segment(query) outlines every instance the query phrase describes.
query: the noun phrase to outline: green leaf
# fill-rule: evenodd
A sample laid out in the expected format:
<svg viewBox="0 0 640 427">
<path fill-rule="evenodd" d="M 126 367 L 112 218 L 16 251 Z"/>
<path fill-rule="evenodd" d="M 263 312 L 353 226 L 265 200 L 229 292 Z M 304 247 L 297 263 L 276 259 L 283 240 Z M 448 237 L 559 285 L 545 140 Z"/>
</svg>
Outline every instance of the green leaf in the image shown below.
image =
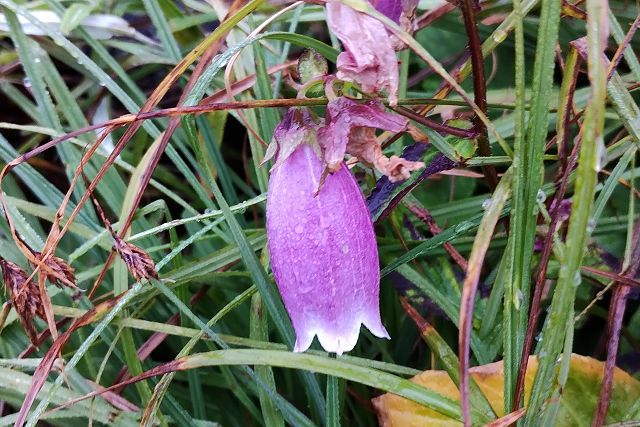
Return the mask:
<svg viewBox="0 0 640 427">
<path fill-rule="evenodd" d="M 63 16 L 61 21 L 60 28 L 63 34 L 68 35 L 72 31 L 91 13 L 94 8 L 94 4 L 79 2 L 71 4 L 69 8 L 65 12 Z"/>
</svg>

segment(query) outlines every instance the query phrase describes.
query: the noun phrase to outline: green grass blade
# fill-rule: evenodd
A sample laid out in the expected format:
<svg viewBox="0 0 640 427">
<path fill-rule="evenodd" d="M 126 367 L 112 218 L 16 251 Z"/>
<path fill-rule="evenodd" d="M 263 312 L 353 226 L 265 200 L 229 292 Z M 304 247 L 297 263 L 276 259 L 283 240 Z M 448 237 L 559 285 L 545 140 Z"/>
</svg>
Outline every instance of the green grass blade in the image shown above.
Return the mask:
<svg viewBox="0 0 640 427">
<path fill-rule="evenodd" d="M 542 331 L 541 339 L 537 353 L 540 361 L 532 389 L 524 425 L 535 425 L 543 404 L 552 394 L 556 387 L 561 387 L 557 375 L 557 360 L 563 348 L 567 332 L 568 318 L 573 316 L 576 289 L 580 283 L 580 267 L 584 254 L 584 250 L 593 228 L 590 224 L 594 193 L 597 181 L 600 154 L 604 147 L 603 135 L 606 91 L 607 68 L 602 56 L 605 46 L 606 35 L 601 32 L 601 18 L 607 19 L 603 3 L 597 0 L 587 0 L 588 24 L 588 65 L 592 94 L 585 113 L 583 128 L 583 138 L 576 175 L 576 182 L 572 205 L 572 209 L 566 241 L 566 248 L 549 313 Z"/>
<path fill-rule="evenodd" d="M 181 369 L 191 369 L 209 366 L 246 364 L 275 366 L 296 369 L 300 369 L 335 376 L 390 392 L 424 405 L 455 420 L 460 420 L 460 412 L 457 402 L 407 380 L 374 369 L 353 365 L 342 360 L 308 354 L 268 350 L 222 350 L 198 354 L 181 359 Z"/>
<path fill-rule="evenodd" d="M 513 396 L 528 317 L 529 291 L 531 280 L 531 264 L 536 227 L 537 211 L 536 197 L 542 186 L 543 176 L 543 155 L 548 132 L 549 106 L 553 88 L 553 77 L 555 58 L 555 48 L 558 35 L 561 2 L 557 0 L 542 0 L 533 74 L 531 108 L 526 137 L 518 130 L 515 141 L 513 165 L 514 178 L 510 233 L 507 253 L 511 258 L 507 265 L 507 273 L 505 293 L 504 319 L 505 325 L 504 331 L 505 413 L 508 413 L 513 405 Z M 517 126 L 523 126 L 524 87 L 523 70 L 519 69 L 518 85 L 518 110 L 516 114 Z M 523 52 L 519 50 L 519 68 L 523 66 Z M 521 20 L 522 5 L 519 4 L 517 20 Z M 519 40 L 522 44 L 522 33 Z"/>
<path fill-rule="evenodd" d="M 259 390 L 259 397 L 262 410 L 263 419 L 267 427 L 284 427 L 284 420 L 271 399 L 269 395 L 275 393 L 276 387 L 273 371 L 270 367 L 264 366 L 255 366 L 256 375 L 271 389 L 271 394 L 263 390 Z M 268 341 L 268 326 L 266 314 L 263 310 L 262 301 L 259 294 L 254 294 L 251 301 L 250 334 L 250 339 Z"/>
</svg>

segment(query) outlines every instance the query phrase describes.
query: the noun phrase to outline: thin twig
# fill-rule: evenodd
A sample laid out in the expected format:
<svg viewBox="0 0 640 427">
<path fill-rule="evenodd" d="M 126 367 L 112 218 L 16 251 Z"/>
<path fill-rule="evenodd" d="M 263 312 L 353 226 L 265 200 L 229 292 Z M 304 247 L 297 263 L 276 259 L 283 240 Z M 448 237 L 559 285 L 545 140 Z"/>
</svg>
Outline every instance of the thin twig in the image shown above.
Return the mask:
<svg viewBox="0 0 640 427">
<path fill-rule="evenodd" d="M 613 57 L 609 66 L 608 75 L 607 79 L 611 78 L 623 56 L 624 52 L 628 46 L 640 25 L 640 13 L 631 25 L 629 30 L 620 44 Z"/>
<path fill-rule="evenodd" d="M 487 424 L 483 427 L 505 427 L 513 424 L 521 418 L 526 414 L 526 408 L 521 408 L 520 410 L 514 411 L 495 420 Z"/>
<path fill-rule="evenodd" d="M 160 332 L 155 332 L 136 350 L 136 355 L 141 362 L 147 359 L 150 355 L 169 335 L 168 333 Z M 189 300 L 190 307 L 193 307 L 198 301 L 204 297 L 209 290 L 211 286 L 202 286 L 197 292 L 193 294 Z M 128 366 L 123 366 L 122 368 L 113 381 L 113 383 L 118 383 L 125 379 L 132 378 Z M 163 324 L 172 325 L 177 325 L 180 318 L 180 312 L 174 314 Z M 121 387 L 123 388 L 115 389 L 113 393 L 122 394 L 126 386 Z"/>
<path fill-rule="evenodd" d="M 581 270 L 613 281 L 618 282 L 618 284 L 624 285 L 632 287 L 636 287 L 640 288 L 640 281 L 628 276 L 623 275 L 607 271 L 602 270 L 592 267 L 586 266 L 582 266 Z"/>
<path fill-rule="evenodd" d="M 418 30 L 426 27 L 430 25 L 437 20 L 443 17 L 454 10 L 455 10 L 455 6 L 453 2 L 446 2 L 438 7 L 434 9 L 429 10 L 422 15 L 416 19 L 416 26 Z"/>
<path fill-rule="evenodd" d="M 438 132 L 452 135 L 464 138 L 472 139 L 478 136 L 478 130 L 470 130 L 462 129 L 439 123 L 425 117 L 408 108 L 400 106 L 389 107 L 394 111 L 400 114 L 426 126 Z"/>
<path fill-rule="evenodd" d="M 135 114 L 125 114 L 116 118 L 74 130 L 51 140 L 15 158 L 5 166 L 6 170 L 2 176 L 17 166 L 41 154 L 47 150 L 63 142 L 100 129 L 106 129 L 107 134 L 118 128 L 134 123 L 152 119 L 180 116 L 191 114 L 202 114 L 219 111 L 245 109 L 280 108 L 310 106 L 323 106 L 327 104 L 327 98 L 315 98 L 311 99 L 275 99 L 225 102 L 201 103 L 195 106 L 181 107 L 173 107 Z M 422 99 L 411 99 L 399 100 L 397 104 L 418 105 L 463 105 L 454 101 L 445 101 L 433 98 L 424 98 Z M 468 130 L 454 128 L 454 132 L 459 130 L 469 132 Z M 474 136 L 474 133 L 467 133 L 466 136 Z"/>
</svg>

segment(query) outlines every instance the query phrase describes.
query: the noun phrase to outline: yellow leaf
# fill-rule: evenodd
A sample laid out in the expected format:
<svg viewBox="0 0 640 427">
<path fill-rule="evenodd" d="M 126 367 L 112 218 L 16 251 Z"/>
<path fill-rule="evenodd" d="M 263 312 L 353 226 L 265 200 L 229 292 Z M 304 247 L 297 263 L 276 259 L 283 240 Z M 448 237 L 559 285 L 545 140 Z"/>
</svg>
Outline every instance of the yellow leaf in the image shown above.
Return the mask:
<svg viewBox="0 0 640 427">
<path fill-rule="evenodd" d="M 569 376 L 561 398 L 556 426 L 590 425 L 598 399 L 604 363 L 589 357 L 574 354 L 571 358 Z M 439 427 L 460 426 L 462 423 L 401 397 L 388 393 L 372 400 L 382 427 Z M 614 372 L 613 388 L 607 423 L 621 422 L 627 410 L 640 396 L 640 382 L 617 367 Z M 502 361 L 471 368 L 471 375 L 478 385 L 498 416 L 503 416 L 503 364 Z M 412 378 L 412 381 L 455 400 L 459 400 L 459 391 L 446 372 L 433 370 L 424 372 Z M 525 379 L 525 399 L 528 399 L 538 364 L 537 357 L 529 357 L 528 369 Z"/>
</svg>

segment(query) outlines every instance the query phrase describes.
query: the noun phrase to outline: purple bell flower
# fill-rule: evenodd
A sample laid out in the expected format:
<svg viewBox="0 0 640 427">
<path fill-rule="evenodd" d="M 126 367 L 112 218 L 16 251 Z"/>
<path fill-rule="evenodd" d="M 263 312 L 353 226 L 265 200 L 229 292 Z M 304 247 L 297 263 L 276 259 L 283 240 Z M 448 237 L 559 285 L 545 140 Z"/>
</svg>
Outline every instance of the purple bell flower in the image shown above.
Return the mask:
<svg viewBox="0 0 640 427">
<path fill-rule="evenodd" d="M 379 261 L 373 225 L 362 194 L 353 176 L 344 163 L 320 185 L 325 166 L 314 133 L 319 127 L 306 109 L 290 109 L 274 133 L 274 139 L 278 146 L 278 158 L 270 176 L 267 205 L 267 234 L 273 274 L 296 333 L 295 352 L 301 352 L 308 349 L 316 335 L 325 351 L 341 354 L 353 349 L 357 341 L 361 325 L 365 326 L 377 337 L 390 338 L 381 321 L 379 307 Z"/>
</svg>

